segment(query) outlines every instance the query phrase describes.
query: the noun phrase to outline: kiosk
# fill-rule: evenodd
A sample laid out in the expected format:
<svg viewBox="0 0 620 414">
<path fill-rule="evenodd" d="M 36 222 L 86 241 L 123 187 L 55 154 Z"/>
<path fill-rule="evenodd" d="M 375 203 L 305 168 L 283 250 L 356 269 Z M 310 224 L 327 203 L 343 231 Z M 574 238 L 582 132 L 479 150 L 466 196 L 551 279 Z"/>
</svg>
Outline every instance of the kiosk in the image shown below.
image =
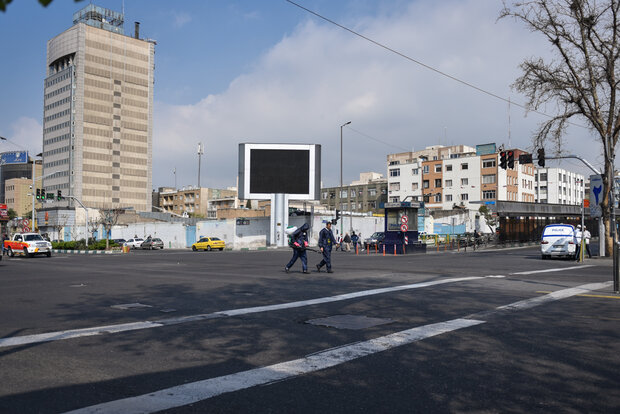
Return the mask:
<svg viewBox="0 0 620 414">
<path fill-rule="evenodd" d="M 385 211 L 385 237 L 383 243 L 387 254 L 401 254 L 422 253 L 426 253 L 426 244 L 419 242 L 418 219 L 418 210 L 424 206 L 419 202 L 393 202 L 382 204 Z"/>
</svg>

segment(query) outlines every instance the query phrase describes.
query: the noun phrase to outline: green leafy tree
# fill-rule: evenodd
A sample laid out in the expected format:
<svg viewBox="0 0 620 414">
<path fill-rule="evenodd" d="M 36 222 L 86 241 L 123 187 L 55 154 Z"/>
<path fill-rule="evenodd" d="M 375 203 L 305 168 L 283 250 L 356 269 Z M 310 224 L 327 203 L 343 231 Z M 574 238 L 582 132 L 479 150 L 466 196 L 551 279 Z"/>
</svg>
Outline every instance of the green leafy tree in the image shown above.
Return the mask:
<svg viewBox="0 0 620 414">
<path fill-rule="evenodd" d="M 536 110 L 541 107 L 558 107 L 558 113 L 541 124 L 535 135 L 535 145 L 540 148 L 545 143 L 551 143 L 560 153 L 562 146 L 562 139 L 569 122 L 576 121 L 586 126 L 595 137 L 595 141 L 601 145 L 604 158 L 603 191 L 608 194 L 613 183 L 615 150 L 620 134 L 620 107 L 618 102 L 620 41 L 620 0 L 542 0 L 510 1 L 504 0 L 504 6 L 499 18 L 510 17 L 526 25 L 531 31 L 541 34 L 548 41 L 555 56 L 547 61 L 539 57 L 528 58 L 520 66 L 523 73 L 512 86 L 528 98 L 528 106 Z M 602 205 L 607 254 L 611 255 L 612 244 L 609 197 L 603 197 Z"/>
</svg>

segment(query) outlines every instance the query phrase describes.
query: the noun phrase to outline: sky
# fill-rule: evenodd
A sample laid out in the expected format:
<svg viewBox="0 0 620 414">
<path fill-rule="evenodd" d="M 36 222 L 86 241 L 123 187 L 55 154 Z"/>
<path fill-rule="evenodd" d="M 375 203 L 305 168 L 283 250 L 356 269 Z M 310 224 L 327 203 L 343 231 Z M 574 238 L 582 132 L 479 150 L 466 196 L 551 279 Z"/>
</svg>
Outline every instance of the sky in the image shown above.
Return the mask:
<svg viewBox="0 0 620 414">
<path fill-rule="evenodd" d="M 514 20 L 498 18 L 502 3 L 498 0 L 294 0 L 298 4 L 369 39 L 361 37 L 284 0 L 98 0 L 94 4 L 125 13 L 125 33 L 133 35 L 135 20 L 140 22 L 140 37 L 156 40 L 153 127 L 153 187 L 198 185 L 198 142 L 204 146 L 199 179 L 202 187 L 225 188 L 236 185 L 239 142 L 320 144 L 322 148 L 322 184 L 326 187 L 339 185 L 341 124 L 352 122 L 342 128 L 344 184 L 358 179 L 361 172 L 375 171 L 387 175 L 387 154 L 418 150 L 433 145 L 474 145 L 490 143 L 536 152 L 531 139 L 537 127 L 546 118 L 451 79 L 439 71 L 517 104 L 525 104 L 526 99 L 510 87 L 521 73 L 519 65 L 526 57 L 552 57 L 549 43 Z M 43 83 L 46 71 L 46 42 L 72 25 L 72 14 L 87 5 L 89 1 L 54 0 L 46 9 L 33 0 L 21 0 L 12 2 L 0 16 L 0 135 L 11 141 L 0 141 L 0 151 L 26 149 L 35 154 L 42 151 Z M 603 167 L 602 147 L 587 128 L 572 125 L 564 138 L 564 152 L 582 156 L 599 169 Z M 589 171 L 577 160 L 548 161 L 547 166 L 558 166 L 589 175 Z M 553 115 L 553 106 L 541 110 Z"/>
</svg>

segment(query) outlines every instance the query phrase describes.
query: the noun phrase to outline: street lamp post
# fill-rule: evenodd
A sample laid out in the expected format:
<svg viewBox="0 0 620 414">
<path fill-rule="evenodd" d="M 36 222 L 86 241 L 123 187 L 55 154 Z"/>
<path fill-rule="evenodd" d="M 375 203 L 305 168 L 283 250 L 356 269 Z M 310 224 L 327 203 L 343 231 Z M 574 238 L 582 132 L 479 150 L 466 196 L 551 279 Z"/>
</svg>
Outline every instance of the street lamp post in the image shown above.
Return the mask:
<svg viewBox="0 0 620 414">
<path fill-rule="evenodd" d="M 341 133 L 340 136 L 340 183 L 338 199 L 338 204 L 342 214 L 342 198 L 341 200 L 342 195 L 343 179 L 343 127 L 347 125 L 351 124 L 351 120 L 340 126 Z M 343 225 L 341 220 L 340 225 L 340 236 L 343 237 Z"/>
</svg>

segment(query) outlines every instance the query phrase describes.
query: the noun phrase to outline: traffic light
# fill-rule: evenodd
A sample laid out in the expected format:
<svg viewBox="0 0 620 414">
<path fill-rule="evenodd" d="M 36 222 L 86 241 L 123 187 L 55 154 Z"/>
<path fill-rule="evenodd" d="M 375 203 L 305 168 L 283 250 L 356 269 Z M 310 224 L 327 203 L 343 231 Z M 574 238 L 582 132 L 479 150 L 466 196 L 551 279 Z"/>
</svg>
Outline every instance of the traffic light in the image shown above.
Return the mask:
<svg viewBox="0 0 620 414">
<path fill-rule="evenodd" d="M 41 199 L 41 190 L 37 188 L 36 191 L 36 199 L 39 200 Z"/>
<path fill-rule="evenodd" d="M 41 200 L 45 200 L 46 198 L 46 196 L 45 189 L 41 189 Z"/>
<path fill-rule="evenodd" d="M 57 190 L 57 199 L 58 201 L 62 200 L 63 196 L 62 198 L 62 192 L 61 190 Z"/>
<path fill-rule="evenodd" d="M 541 167 L 545 167 L 545 153 L 544 148 L 540 148 L 536 151 L 538 151 L 538 165 Z"/>
<path fill-rule="evenodd" d="M 507 164 L 508 168 L 514 169 L 514 161 L 515 163 L 514 156 L 514 152 L 512 151 L 507 151 Z"/>
<path fill-rule="evenodd" d="M 501 151 L 503 152 L 500 152 L 500 167 L 505 170 L 507 169 L 507 154 L 505 151 Z"/>
</svg>

